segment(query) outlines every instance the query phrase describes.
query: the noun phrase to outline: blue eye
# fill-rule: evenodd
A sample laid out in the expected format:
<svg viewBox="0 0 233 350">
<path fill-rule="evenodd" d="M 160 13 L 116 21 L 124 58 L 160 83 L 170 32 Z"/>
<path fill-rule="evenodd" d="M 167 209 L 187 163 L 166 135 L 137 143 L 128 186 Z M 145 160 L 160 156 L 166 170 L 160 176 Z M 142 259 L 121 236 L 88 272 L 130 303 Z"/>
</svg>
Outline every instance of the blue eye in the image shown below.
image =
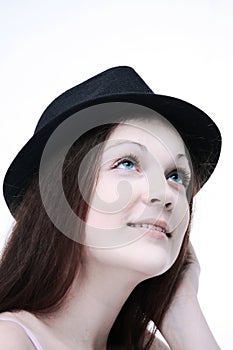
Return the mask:
<svg viewBox="0 0 233 350">
<path fill-rule="evenodd" d="M 129 160 L 125 159 L 126 160 L 122 160 L 118 165 L 118 167 L 121 165 L 126 168 L 128 169 L 132 169 L 134 166 L 133 162 Z"/>
<path fill-rule="evenodd" d="M 183 183 L 182 179 L 178 173 L 176 173 L 178 172 L 174 173 L 168 177 L 170 178 L 168 179 L 172 179 L 170 180 L 178 183 Z"/>
<path fill-rule="evenodd" d="M 123 158 L 119 160 L 114 164 L 113 168 L 117 168 L 129 170 L 136 170 L 135 166 L 139 166 L 139 161 L 137 157 L 133 155 L 129 155 L 129 156 Z"/>
<path fill-rule="evenodd" d="M 187 170 L 183 169 L 177 169 L 168 175 L 168 180 L 174 182 L 178 184 L 182 184 L 184 187 L 188 187 L 190 180 L 190 174 Z"/>
</svg>

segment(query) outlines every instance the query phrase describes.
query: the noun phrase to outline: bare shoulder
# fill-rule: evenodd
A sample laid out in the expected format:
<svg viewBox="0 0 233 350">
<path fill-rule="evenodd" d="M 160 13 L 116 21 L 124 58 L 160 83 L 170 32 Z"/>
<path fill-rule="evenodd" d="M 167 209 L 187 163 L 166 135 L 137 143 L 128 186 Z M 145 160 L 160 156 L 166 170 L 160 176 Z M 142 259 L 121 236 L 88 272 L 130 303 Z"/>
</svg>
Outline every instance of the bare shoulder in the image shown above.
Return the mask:
<svg viewBox="0 0 233 350">
<path fill-rule="evenodd" d="M 18 325 L 17 324 L 10 321 L 4 321 L 0 320 L 0 350 L 34 350 L 34 347 L 22 328 Z"/>
</svg>

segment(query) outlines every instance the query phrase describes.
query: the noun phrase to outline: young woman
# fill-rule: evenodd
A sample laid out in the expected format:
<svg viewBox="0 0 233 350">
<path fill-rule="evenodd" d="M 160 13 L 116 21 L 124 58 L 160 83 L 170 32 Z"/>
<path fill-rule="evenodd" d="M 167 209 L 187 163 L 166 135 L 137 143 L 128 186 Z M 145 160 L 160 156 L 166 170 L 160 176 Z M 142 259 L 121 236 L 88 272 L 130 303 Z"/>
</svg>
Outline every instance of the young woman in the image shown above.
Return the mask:
<svg viewBox="0 0 233 350">
<path fill-rule="evenodd" d="M 117 67 L 106 71 L 69 90 L 53 101 L 43 114 L 33 136 L 16 157 L 5 176 L 4 193 L 7 204 L 15 218 L 16 224 L 3 252 L 0 268 L 0 349 L 39 350 L 168 349 L 155 337 L 156 329 L 160 330 L 172 350 L 215 350 L 219 349 L 201 311 L 197 297 L 199 273 L 199 265 L 189 239 L 193 197 L 210 177 L 218 161 L 221 145 L 221 138 L 218 128 L 206 114 L 188 103 L 171 97 L 155 95 L 131 67 Z"/>
</svg>

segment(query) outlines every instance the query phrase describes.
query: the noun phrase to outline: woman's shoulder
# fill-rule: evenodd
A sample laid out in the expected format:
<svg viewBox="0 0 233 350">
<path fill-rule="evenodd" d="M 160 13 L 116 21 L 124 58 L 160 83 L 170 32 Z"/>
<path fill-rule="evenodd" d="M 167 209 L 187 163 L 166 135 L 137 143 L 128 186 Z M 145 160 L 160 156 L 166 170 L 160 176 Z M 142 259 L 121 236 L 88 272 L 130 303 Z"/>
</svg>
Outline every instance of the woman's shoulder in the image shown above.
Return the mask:
<svg viewBox="0 0 233 350">
<path fill-rule="evenodd" d="M 22 328 L 17 324 L 10 321 L 4 321 L 0 319 L 0 350 L 11 350 L 15 349 L 20 350 L 34 350 L 34 347 Z"/>
<path fill-rule="evenodd" d="M 35 349 L 32 344 L 32 343 L 25 332 L 25 331 L 16 321 L 15 323 L 16 318 L 15 318 L 13 313 L 7 312 L 3 312 L 5 313 L 0 313 L 0 350 L 11 350 L 15 349 L 20 350 L 33 350 Z"/>
</svg>

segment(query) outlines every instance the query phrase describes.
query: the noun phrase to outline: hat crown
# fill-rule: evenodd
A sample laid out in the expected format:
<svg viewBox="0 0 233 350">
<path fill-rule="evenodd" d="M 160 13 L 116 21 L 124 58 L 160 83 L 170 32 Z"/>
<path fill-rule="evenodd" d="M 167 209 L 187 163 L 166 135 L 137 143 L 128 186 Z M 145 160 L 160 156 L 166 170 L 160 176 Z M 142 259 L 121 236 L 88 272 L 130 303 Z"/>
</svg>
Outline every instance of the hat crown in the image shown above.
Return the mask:
<svg viewBox="0 0 233 350">
<path fill-rule="evenodd" d="M 59 115 L 70 113 L 77 105 L 80 107 L 91 101 L 93 102 L 102 97 L 117 95 L 115 96 L 123 95 L 153 93 L 153 92 L 140 76 L 136 72 L 133 68 L 126 66 L 119 66 L 117 67 L 111 68 L 103 72 L 64 92 L 54 100 L 50 104 L 43 113 L 36 126 L 35 133 L 44 127 Z"/>
</svg>

